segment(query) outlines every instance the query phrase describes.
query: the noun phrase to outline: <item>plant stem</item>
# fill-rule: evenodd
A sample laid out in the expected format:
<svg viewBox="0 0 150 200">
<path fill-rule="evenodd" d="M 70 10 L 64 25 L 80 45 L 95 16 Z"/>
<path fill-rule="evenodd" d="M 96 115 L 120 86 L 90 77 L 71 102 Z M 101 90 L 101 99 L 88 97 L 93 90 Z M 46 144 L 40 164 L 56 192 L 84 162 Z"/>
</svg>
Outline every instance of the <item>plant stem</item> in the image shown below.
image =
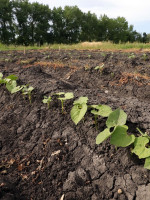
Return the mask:
<svg viewBox="0 0 150 200">
<path fill-rule="evenodd" d="M 64 113 L 64 103 L 63 105 L 64 101 L 62 99 L 61 103 L 62 109 L 62 113 Z"/>
<path fill-rule="evenodd" d="M 136 128 L 141 135 L 143 136 L 144 135 L 142 131 L 138 128 Z"/>
<path fill-rule="evenodd" d="M 28 95 L 30 104 L 32 103 L 31 100 L 31 94 Z"/>
<path fill-rule="evenodd" d="M 98 126 L 97 121 L 98 116 L 96 114 L 95 116 L 95 124 L 96 130 L 98 130 Z"/>
</svg>

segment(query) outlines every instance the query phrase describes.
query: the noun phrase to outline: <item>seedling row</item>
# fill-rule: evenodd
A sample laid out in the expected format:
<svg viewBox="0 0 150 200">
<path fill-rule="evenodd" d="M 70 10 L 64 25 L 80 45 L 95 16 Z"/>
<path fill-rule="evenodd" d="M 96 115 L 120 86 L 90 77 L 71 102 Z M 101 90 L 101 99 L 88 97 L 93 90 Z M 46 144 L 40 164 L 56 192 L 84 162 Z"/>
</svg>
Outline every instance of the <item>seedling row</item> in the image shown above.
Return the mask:
<svg viewBox="0 0 150 200">
<path fill-rule="evenodd" d="M 128 127 L 126 124 L 127 119 L 127 115 L 122 109 L 118 108 L 114 111 L 110 106 L 101 104 L 95 105 L 88 105 L 88 97 L 80 97 L 73 102 L 73 106 L 70 112 L 71 118 L 73 122 L 77 125 L 84 117 L 88 109 L 94 116 L 96 129 L 98 130 L 97 121 L 99 116 L 106 119 L 106 128 L 96 136 L 96 144 L 98 145 L 109 138 L 110 138 L 110 144 L 115 146 L 116 148 L 121 147 L 127 147 L 131 145 L 131 152 L 137 155 L 139 159 L 145 159 L 144 169 L 150 169 L 150 136 L 146 132 L 144 133 L 137 128 L 139 133 L 138 137 L 133 134 L 128 134 Z M 3 73 L 0 73 L 0 84 L 4 84 L 9 92 L 12 94 L 21 91 L 24 98 L 27 94 L 30 104 L 32 103 L 31 99 L 31 95 L 34 88 L 28 85 L 24 85 L 18 86 L 17 81 L 18 77 L 14 75 L 10 75 L 3 79 Z M 42 101 L 43 103 L 47 104 L 49 110 L 50 109 L 50 105 L 53 100 L 53 96 L 57 96 L 57 98 L 61 103 L 61 110 L 64 115 L 64 105 L 65 101 L 74 98 L 74 94 L 71 92 L 63 93 L 65 92 L 59 92 L 47 97 L 45 95 Z"/>
</svg>

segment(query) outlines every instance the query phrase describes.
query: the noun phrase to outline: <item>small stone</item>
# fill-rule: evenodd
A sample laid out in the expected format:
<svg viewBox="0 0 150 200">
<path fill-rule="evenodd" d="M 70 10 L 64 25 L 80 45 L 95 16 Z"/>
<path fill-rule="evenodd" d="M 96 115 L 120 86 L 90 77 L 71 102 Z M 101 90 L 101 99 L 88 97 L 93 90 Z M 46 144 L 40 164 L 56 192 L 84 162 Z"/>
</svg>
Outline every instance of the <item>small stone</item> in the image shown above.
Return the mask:
<svg viewBox="0 0 150 200">
<path fill-rule="evenodd" d="M 122 194 L 122 190 L 120 189 L 119 188 L 117 192 L 119 193 L 117 194 Z"/>
</svg>

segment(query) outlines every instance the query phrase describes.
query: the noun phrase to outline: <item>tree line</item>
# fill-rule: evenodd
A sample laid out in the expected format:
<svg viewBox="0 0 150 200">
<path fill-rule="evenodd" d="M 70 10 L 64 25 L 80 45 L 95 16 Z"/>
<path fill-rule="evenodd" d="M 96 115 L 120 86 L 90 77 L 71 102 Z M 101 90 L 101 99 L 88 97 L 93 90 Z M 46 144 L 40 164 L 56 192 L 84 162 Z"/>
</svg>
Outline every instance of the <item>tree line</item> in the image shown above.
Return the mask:
<svg viewBox="0 0 150 200">
<path fill-rule="evenodd" d="M 5 44 L 28 45 L 33 45 L 37 44 L 41 45 L 45 43 L 65 43 L 67 44 L 72 43 L 76 43 L 86 41 L 111 41 L 115 43 L 124 42 L 147 42 L 147 34 L 143 32 L 143 35 L 139 33 L 134 29 L 133 25 L 129 25 L 127 21 L 124 17 L 110 18 L 106 15 L 101 15 L 99 18 L 94 14 L 90 12 L 86 13 L 82 12 L 77 6 L 65 6 L 64 9 L 60 7 L 56 8 L 50 9 L 48 5 L 44 5 L 37 2 L 31 3 L 27 0 L 0 0 L 0 42 Z"/>
</svg>

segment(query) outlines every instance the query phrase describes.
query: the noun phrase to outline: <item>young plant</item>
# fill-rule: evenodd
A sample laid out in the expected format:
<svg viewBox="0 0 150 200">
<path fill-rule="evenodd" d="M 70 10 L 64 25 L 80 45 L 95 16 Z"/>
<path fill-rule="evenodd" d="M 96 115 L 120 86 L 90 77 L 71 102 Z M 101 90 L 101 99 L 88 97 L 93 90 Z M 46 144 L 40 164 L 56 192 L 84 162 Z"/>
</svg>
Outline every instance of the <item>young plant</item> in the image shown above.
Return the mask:
<svg viewBox="0 0 150 200">
<path fill-rule="evenodd" d="M 6 87 L 8 91 L 12 94 L 17 92 L 21 90 L 23 87 L 21 86 L 17 86 L 17 82 L 14 80 L 11 81 L 6 83 Z"/>
<path fill-rule="evenodd" d="M 23 85 L 22 88 L 22 92 L 23 96 L 28 95 L 28 98 L 31 105 L 31 94 L 34 89 L 32 86 L 27 85 Z"/>
<path fill-rule="evenodd" d="M 130 59 L 135 58 L 135 54 L 133 53 L 132 52 L 130 56 L 127 57 Z"/>
<path fill-rule="evenodd" d="M 61 101 L 62 113 L 64 113 L 64 101 L 67 100 L 72 99 L 74 96 L 72 92 L 64 93 L 65 92 L 60 92 L 55 94 L 59 96 L 58 99 Z"/>
<path fill-rule="evenodd" d="M 4 74 L 0 73 L 0 84 L 4 83 L 3 75 Z"/>
<path fill-rule="evenodd" d="M 44 95 L 44 100 L 43 98 L 42 102 L 47 104 L 49 110 L 50 106 L 50 102 L 52 101 L 52 97 L 50 95 L 49 97 L 45 96 Z"/>
<path fill-rule="evenodd" d="M 6 86 L 7 90 L 12 94 L 17 92 L 21 90 L 22 88 L 22 86 L 17 86 L 17 82 L 15 81 L 19 78 L 18 77 L 14 75 L 10 75 L 8 76 L 4 79 L 2 81 Z"/>
<path fill-rule="evenodd" d="M 140 136 L 135 138 L 134 146 L 134 150 L 133 148 L 132 153 L 135 153 L 139 158 L 140 159 L 146 158 L 145 159 L 145 161 L 144 168 L 149 169 L 150 169 L 150 144 L 149 146 L 150 140 L 150 135 L 149 137 L 147 133 L 144 133 L 137 128 L 137 129 L 141 135 Z"/>
<path fill-rule="evenodd" d="M 88 106 L 87 105 L 88 98 L 86 97 L 80 97 L 79 99 L 74 101 L 73 105 L 74 105 L 71 110 L 71 118 L 73 122 L 77 125 L 84 116 L 87 111 Z"/>
<path fill-rule="evenodd" d="M 101 75 L 104 68 L 104 64 L 100 65 L 102 66 L 97 66 L 93 69 L 97 70 L 101 71 L 100 72 Z"/>
<path fill-rule="evenodd" d="M 144 61 L 148 60 L 148 57 L 146 53 L 145 52 L 142 56 L 142 57 L 144 60 Z"/>
<path fill-rule="evenodd" d="M 97 124 L 97 120 L 98 116 L 106 117 L 110 116 L 109 115 L 112 111 L 111 107 L 110 107 L 106 105 L 100 105 L 102 104 L 98 105 L 91 105 L 90 107 L 92 108 L 91 113 L 94 114 L 95 118 L 95 122 L 96 130 L 98 128 Z"/>
<path fill-rule="evenodd" d="M 128 127 L 124 124 L 126 124 L 127 116 L 127 114 L 122 110 L 118 108 L 114 111 L 110 113 L 107 119 L 106 124 L 107 128 L 105 130 L 98 134 L 98 135 L 96 138 L 96 144 L 100 144 L 101 143 L 109 137 L 110 137 L 110 143 L 116 147 L 126 147 L 133 143 L 135 140 L 135 136 L 133 135 L 128 135 L 127 133 Z M 113 131 L 110 130 L 113 128 Z"/>
</svg>

